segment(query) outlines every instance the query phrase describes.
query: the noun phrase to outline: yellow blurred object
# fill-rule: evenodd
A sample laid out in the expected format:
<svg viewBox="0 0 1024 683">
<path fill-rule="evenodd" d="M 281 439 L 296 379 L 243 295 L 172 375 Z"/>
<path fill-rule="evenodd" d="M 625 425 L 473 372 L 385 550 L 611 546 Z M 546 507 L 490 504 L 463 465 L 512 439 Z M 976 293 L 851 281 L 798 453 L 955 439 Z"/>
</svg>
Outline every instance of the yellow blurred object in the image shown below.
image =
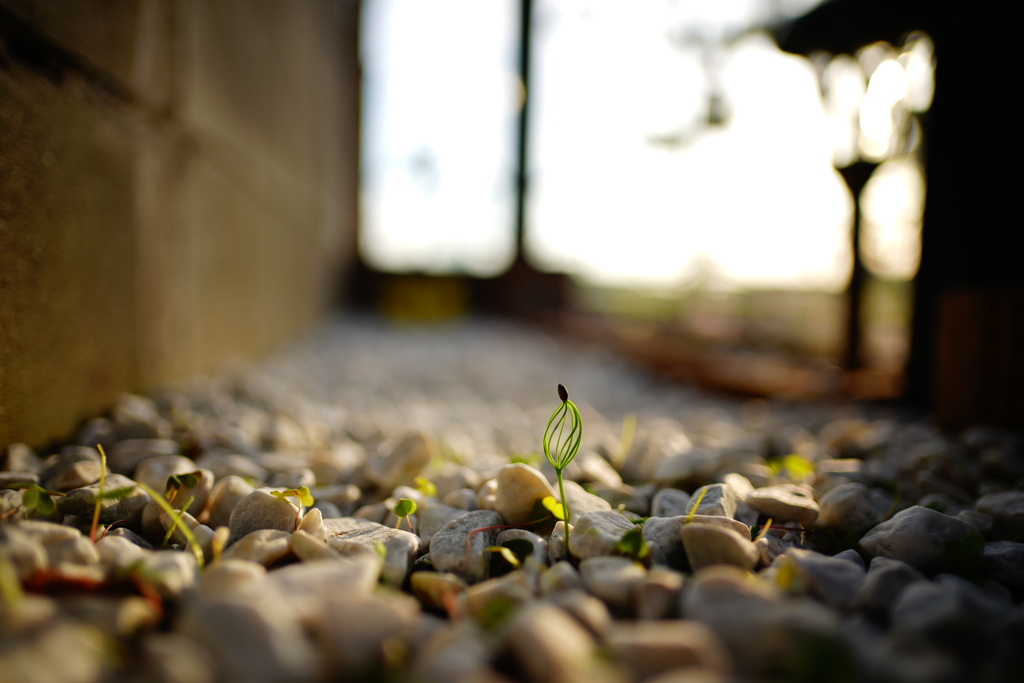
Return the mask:
<svg viewBox="0 0 1024 683">
<path fill-rule="evenodd" d="M 420 322 L 441 321 L 462 317 L 468 313 L 470 298 L 465 280 L 453 277 L 404 276 L 394 276 L 385 283 L 382 289 L 379 301 L 379 307 L 382 314 L 390 319 L 399 321 Z"/>
</svg>

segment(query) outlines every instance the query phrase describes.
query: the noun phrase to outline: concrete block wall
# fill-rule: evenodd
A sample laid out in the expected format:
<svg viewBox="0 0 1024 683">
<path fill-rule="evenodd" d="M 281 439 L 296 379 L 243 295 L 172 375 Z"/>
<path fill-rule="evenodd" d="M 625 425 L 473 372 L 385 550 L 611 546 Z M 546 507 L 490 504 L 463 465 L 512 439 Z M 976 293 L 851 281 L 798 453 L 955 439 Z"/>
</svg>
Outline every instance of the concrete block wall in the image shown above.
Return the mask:
<svg viewBox="0 0 1024 683">
<path fill-rule="evenodd" d="M 236 359 L 255 359 L 305 332 L 328 311 L 354 252 L 357 215 L 359 78 L 357 47 L 358 1 L 345 0 L 0 0 L 0 448 L 16 440 L 38 445 L 67 436 L 84 419 L 108 408 L 120 392 L 152 389 L 192 374 L 217 370 Z"/>
</svg>

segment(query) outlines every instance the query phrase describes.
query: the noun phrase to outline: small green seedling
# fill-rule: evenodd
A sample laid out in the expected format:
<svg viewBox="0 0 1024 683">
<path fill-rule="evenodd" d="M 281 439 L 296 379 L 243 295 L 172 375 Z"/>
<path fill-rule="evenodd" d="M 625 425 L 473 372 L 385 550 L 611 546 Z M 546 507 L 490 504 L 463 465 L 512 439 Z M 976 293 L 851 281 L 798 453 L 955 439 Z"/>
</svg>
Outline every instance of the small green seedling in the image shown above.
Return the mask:
<svg viewBox="0 0 1024 683">
<path fill-rule="evenodd" d="M 564 490 L 563 471 L 574 459 L 579 449 L 582 436 L 582 420 L 578 409 L 573 402 L 569 400 L 567 391 L 563 385 L 558 384 L 558 395 L 562 403 L 552 414 L 545 429 L 542 441 L 545 456 L 555 470 L 558 483 L 562 510 L 562 516 L 554 515 L 565 521 L 566 549 L 568 553 L 570 533 L 568 520 L 570 515 L 568 503 Z M 564 430 L 568 419 L 569 425 L 568 433 Z M 552 448 L 552 438 L 554 443 Z"/>
<path fill-rule="evenodd" d="M 176 526 L 180 524 L 189 507 L 194 500 L 194 497 L 189 497 L 181 508 L 177 512 L 172 519 L 172 523 L 170 524 L 161 545 L 167 546 L 172 536 Z"/>
<path fill-rule="evenodd" d="M 620 439 L 618 452 L 616 453 L 612 463 L 617 470 L 621 470 L 627 458 L 632 446 L 635 435 L 637 421 L 635 413 L 629 413 L 624 416 Z"/>
<path fill-rule="evenodd" d="M 641 526 L 635 526 L 624 534 L 619 540 L 616 545 L 616 549 L 619 554 L 639 561 L 645 559 L 649 554 L 649 547 L 643 535 Z"/>
<path fill-rule="evenodd" d="M 310 493 L 308 487 L 303 486 L 296 489 L 290 489 L 282 491 L 270 491 L 271 495 L 281 500 L 287 501 L 288 497 L 294 497 L 298 505 L 295 516 L 295 527 L 298 528 L 299 522 L 299 517 L 303 506 L 310 507 L 314 504 L 314 500 Z"/>
<path fill-rule="evenodd" d="M 36 484 L 22 483 L 16 483 L 9 486 L 12 489 L 24 489 L 22 496 L 22 507 L 30 510 L 34 510 L 39 516 L 47 516 L 55 511 L 56 505 L 53 496 L 64 497 L 64 493 L 46 490 Z"/>
<path fill-rule="evenodd" d="M 548 510 L 555 519 L 562 521 L 566 521 L 566 513 L 562 504 L 557 502 L 553 496 L 546 496 L 541 501 L 544 508 Z"/>
<path fill-rule="evenodd" d="M 417 510 L 417 505 L 415 501 L 409 499 L 401 498 L 395 504 L 393 512 L 398 518 L 395 529 L 399 529 L 403 518 L 407 523 L 411 532 L 415 533 L 412 524 L 410 517 Z"/>
<path fill-rule="evenodd" d="M 134 490 L 134 486 L 121 487 L 107 491 L 105 485 L 106 473 L 107 469 L 105 452 L 101 444 L 97 444 L 97 448 L 100 454 L 101 460 L 101 469 L 99 483 L 99 488 L 96 496 L 93 516 L 90 528 L 90 539 L 94 544 L 97 540 L 96 535 L 103 501 L 110 500 L 119 500 L 127 496 Z"/>
<path fill-rule="evenodd" d="M 426 497 L 436 498 L 437 494 L 437 488 L 433 483 L 424 477 L 415 477 L 414 482 L 415 488 Z"/>
<path fill-rule="evenodd" d="M 181 532 L 195 555 L 199 569 L 203 569 L 205 565 L 203 552 L 191 530 L 178 513 L 164 497 L 146 484 L 142 482 L 138 482 L 138 486 L 142 488 L 151 498 L 155 502 L 161 507 L 163 511 L 171 517 L 173 521 L 172 529 L 176 526 Z"/>
<path fill-rule="evenodd" d="M 704 488 L 696 500 L 693 504 L 684 522 L 685 523 L 690 523 L 692 520 L 703 498 L 708 489 Z"/>
<path fill-rule="evenodd" d="M 773 460 L 768 463 L 769 468 L 776 476 L 783 473 L 791 479 L 795 481 L 806 481 L 813 478 L 815 472 L 814 463 L 803 457 L 797 454 L 788 454 L 779 459 Z"/>
</svg>

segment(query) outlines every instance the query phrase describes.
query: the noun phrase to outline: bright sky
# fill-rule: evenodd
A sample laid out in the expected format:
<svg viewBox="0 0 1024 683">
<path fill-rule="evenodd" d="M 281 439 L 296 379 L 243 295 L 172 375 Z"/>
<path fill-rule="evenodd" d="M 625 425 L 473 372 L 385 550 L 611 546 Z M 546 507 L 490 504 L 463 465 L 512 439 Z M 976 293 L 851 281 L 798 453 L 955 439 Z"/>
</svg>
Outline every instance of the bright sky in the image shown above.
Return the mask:
<svg viewBox="0 0 1024 683">
<path fill-rule="evenodd" d="M 718 1 L 669 4 L 661 0 L 632 0 L 628 3 L 546 0 L 537 3 L 527 253 L 542 268 L 568 270 L 600 283 L 672 287 L 700 277 L 720 286 L 842 289 L 848 277 L 851 198 L 841 178 L 832 167 L 832 134 L 820 101 L 814 69 L 807 60 L 782 53 L 766 35 L 750 34 L 729 45 L 715 60 L 729 114 L 725 127 L 695 126 L 706 117 L 709 83 L 700 46 L 669 30 L 686 13 L 699 25 L 701 6 L 723 11 Z M 516 4 L 513 0 L 373 0 L 366 7 L 364 53 L 365 105 L 362 253 L 372 263 L 388 270 L 462 271 L 485 275 L 497 273 L 511 260 L 516 98 L 515 62 Z M 729 2 L 735 15 L 756 11 L 757 2 Z M 656 143 L 674 136 L 683 142 L 673 146 Z"/>
</svg>

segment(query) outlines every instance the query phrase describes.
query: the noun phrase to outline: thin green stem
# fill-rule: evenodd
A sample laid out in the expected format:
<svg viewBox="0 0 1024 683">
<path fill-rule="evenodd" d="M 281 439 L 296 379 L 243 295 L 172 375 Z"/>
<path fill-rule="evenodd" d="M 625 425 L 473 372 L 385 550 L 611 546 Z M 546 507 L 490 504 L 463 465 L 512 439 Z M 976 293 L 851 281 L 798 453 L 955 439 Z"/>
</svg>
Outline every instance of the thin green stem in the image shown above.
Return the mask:
<svg viewBox="0 0 1024 683">
<path fill-rule="evenodd" d="M 570 515 L 568 501 L 565 494 L 562 473 L 562 469 L 557 469 L 556 474 L 559 486 L 559 490 L 564 516 L 564 525 L 565 535 L 566 553 L 567 557 L 571 557 L 571 553 L 569 549 L 570 531 L 570 525 L 569 521 Z"/>
<path fill-rule="evenodd" d="M 184 522 L 163 496 L 144 483 L 138 482 L 138 486 L 142 488 L 151 498 L 155 502 L 173 519 L 174 523 L 183 534 L 192 550 L 196 558 L 198 567 L 203 570 L 205 563 L 203 552 L 191 530 Z"/>
</svg>

